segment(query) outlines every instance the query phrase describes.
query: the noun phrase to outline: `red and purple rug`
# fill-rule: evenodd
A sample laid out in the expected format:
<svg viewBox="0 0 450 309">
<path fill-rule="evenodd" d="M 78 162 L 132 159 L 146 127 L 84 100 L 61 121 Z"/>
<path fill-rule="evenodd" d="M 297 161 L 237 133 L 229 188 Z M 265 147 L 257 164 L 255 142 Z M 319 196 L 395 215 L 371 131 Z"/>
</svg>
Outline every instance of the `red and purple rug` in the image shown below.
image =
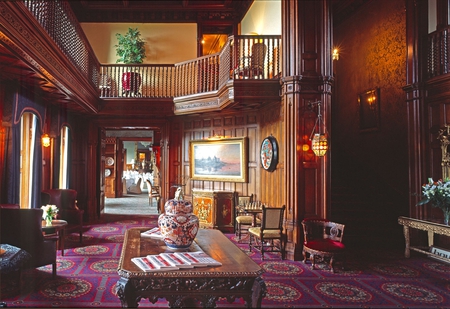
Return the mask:
<svg viewBox="0 0 450 309">
<path fill-rule="evenodd" d="M 267 286 L 267 294 L 262 303 L 262 308 L 450 308 L 450 265 L 430 259 L 418 254 L 409 259 L 403 257 L 401 251 L 372 255 L 363 253 L 365 258 L 355 255 L 348 258 L 346 269 L 331 273 L 326 265 L 319 264 L 317 270 L 311 270 L 310 265 L 297 261 L 281 260 L 278 254 L 265 254 L 266 259 L 262 262 L 259 254 L 248 250 L 248 244 L 238 243 L 232 234 L 226 235 L 266 271 L 263 276 Z M 79 238 L 77 234 L 67 235 L 65 256 L 58 255 L 57 277 L 53 280 L 50 266 L 24 271 L 22 275 L 21 291 L 10 278 L 2 277 L 0 299 L 7 303 L 8 307 L 65 307 L 69 308 L 92 307 L 106 308 L 121 307 L 121 303 L 114 293 L 114 288 L 119 277 L 116 272 L 121 251 L 124 234 L 127 228 L 143 226 L 156 227 L 157 216 L 130 216 L 110 215 L 104 217 L 102 222 L 85 226 L 82 245 L 78 242 Z M 224 300 L 219 300 L 216 306 L 220 308 L 241 308 L 245 305 L 241 299 L 231 304 Z M 139 302 L 140 307 L 167 307 L 167 303 L 163 298 L 154 304 L 145 299 Z"/>
</svg>

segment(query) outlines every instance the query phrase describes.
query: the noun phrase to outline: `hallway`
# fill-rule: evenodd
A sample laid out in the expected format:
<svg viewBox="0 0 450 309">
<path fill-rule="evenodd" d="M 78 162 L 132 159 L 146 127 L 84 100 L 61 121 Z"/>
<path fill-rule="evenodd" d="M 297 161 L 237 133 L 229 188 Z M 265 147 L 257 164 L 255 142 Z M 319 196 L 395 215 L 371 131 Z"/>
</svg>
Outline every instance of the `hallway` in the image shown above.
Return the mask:
<svg viewBox="0 0 450 309">
<path fill-rule="evenodd" d="M 104 213 L 107 214 L 134 215 L 158 215 L 157 206 L 157 202 L 155 198 L 152 199 L 152 205 L 149 205 L 149 199 L 147 191 L 143 190 L 142 194 L 126 194 L 122 197 L 116 198 L 105 198 L 105 209 Z"/>
</svg>

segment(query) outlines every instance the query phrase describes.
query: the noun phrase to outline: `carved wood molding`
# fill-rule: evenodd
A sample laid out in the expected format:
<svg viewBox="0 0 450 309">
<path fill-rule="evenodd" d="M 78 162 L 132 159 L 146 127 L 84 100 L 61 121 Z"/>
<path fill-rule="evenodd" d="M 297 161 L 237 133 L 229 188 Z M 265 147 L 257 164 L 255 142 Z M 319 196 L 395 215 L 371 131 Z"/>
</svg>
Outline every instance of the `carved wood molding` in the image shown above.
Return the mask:
<svg viewBox="0 0 450 309">
<path fill-rule="evenodd" d="M 216 92 L 202 93 L 200 94 L 174 98 L 174 111 L 175 115 L 189 114 L 193 113 L 202 112 L 220 111 L 234 102 L 233 97 L 234 96 L 232 88 L 229 83 Z"/>
<path fill-rule="evenodd" d="M 410 218 L 399 217 L 398 219 L 398 223 L 404 226 L 405 226 L 426 231 L 441 235 L 450 236 L 450 226 L 447 226 L 442 224 Z"/>
<path fill-rule="evenodd" d="M 86 112 L 97 112 L 98 94 L 94 93 L 92 87 L 78 72 L 78 70 L 69 63 L 65 61 L 68 58 L 60 52 L 60 50 L 49 36 L 44 32 L 39 24 L 23 4 L 19 2 L 0 2 L 0 42 L 15 56 L 22 61 L 37 74 L 35 74 L 40 81 L 40 86 L 45 88 L 52 87 L 58 94 L 59 98 L 68 101 L 76 101 L 80 107 L 74 108 Z"/>
</svg>

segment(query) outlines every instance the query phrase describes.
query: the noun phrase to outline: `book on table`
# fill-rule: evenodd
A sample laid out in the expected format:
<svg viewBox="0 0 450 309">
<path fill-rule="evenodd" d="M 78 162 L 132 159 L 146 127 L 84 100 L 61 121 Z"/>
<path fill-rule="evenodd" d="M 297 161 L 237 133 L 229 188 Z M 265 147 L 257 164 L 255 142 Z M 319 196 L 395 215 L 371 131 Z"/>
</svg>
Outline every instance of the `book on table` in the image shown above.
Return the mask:
<svg viewBox="0 0 450 309">
<path fill-rule="evenodd" d="M 136 257 L 131 259 L 133 263 L 139 267 L 142 270 L 146 272 L 151 272 L 160 271 L 160 269 L 158 268 L 145 257 Z"/>
<path fill-rule="evenodd" d="M 159 227 L 155 227 L 151 229 L 143 232 L 141 232 L 141 237 L 146 237 L 154 239 L 162 239 L 163 237 L 160 231 Z"/>
<path fill-rule="evenodd" d="M 175 255 L 181 259 L 194 266 L 195 267 L 217 266 L 221 266 L 223 264 L 222 263 L 214 259 L 202 251 L 196 251 L 194 252 L 175 252 L 174 255 Z"/>
<path fill-rule="evenodd" d="M 162 270 L 175 270 L 179 269 L 179 267 L 171 265 L 170 263 L 159 254 L 157 255 L 147 255 L 146 258 L 154 265 L 159 269 Z"/>
<path fill-rule="evenodd" d="M 165 259 L 166 261 L 172 265 L 181 269 L 182 268 L 191 268 L 195 267 L 186 261 L 180 258 L 173 253 L 160 253 L 161 257 Z"/>
<path fill-rule="evenodd" d="M 198 267 L 217 266 L 221 266 L 222 264 L 208 255 L 202 251 L 196 251 L 194 252 L 185 252 L 163 253 L 152 255 L 148 255 L 144 257 L 136 257 L 131 259 L 133 263 L 139 267 L 142 270 L 146 272 L 165 271 L 177 270 L 181 269 Z"/>
</svg>

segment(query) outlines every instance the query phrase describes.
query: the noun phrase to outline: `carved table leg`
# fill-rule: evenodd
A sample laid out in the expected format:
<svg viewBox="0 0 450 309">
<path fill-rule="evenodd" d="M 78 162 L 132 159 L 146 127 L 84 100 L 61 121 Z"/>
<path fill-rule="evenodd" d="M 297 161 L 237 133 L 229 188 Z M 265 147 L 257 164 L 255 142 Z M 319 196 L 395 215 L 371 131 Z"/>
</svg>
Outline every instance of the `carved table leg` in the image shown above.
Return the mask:
<svg viewBox="0 0 450 309">
<path fill-rule="evenodd" d="M 403 226 L 403 232 L 405 239 L 405 257 L 408 258 L 410 257 L 410 240 L 409 227 L 407 226 Z"/>
<path fill-rule="evenodd" d="M 257 277 L 254 282 L 253 284 L 252 291 L 252 303 L 250 304 L 250 308 L 261 308 L 261 305 L 262 299 L 266 294 L 267 289 L 266 285 L 264 281 L 261 277 Z"/>
<path fill-rule="evenodd" d="M 433 246 L 434 242 L 434 233 L 433 231 L 429 231 L 427 232 L 428 236 L 428 245 L 429 247 Z"/>
<path fill-rule="evenodd" d="M 138 306 L 138 300 L 129 280 L 124 278 L 120 278 L 117 283 L 115 288 L 115 292 L 116 294 L 119 298 L 121 302 L 123 308 L 137 308 Z"/>
</svg>

